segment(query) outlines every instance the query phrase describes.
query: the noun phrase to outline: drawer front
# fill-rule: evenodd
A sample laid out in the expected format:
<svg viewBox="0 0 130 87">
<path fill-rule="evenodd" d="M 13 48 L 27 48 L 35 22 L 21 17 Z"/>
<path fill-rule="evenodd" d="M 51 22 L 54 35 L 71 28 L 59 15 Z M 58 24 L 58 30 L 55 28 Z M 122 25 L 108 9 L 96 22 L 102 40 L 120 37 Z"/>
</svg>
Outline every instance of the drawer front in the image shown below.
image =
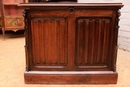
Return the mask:
<svg viewBox="0 0 130 87">
<path fill-rule="evenodd" d="M 46 17 L 50 17 L 48 16 L 54 17 L 58 16 L 59 17 L 68 17 L 70 16 L 77 17 L 85 16 L 90 17 L 88 16 L 95 17 L 105 17 L 103 16 L 108 17 L 112 17 L 114 12 L 113 10 L 108 10 L 110 9 L 105 10 L 107 9 L 103 10 L 97 10 L 99 9 L 95 10 L 95 9 L 90 10 L 86 8 L 71 7 L 61 7 L 59 10 L 59 6 L 58 8 L 49 8 L 51 9 L 44 8 L 40 10 L 41 9 L 37 10 L 33 10 L 30 12 L 30 16 L 33 17 L 37 16 L 38 17 L 44 17 L 42 16 Z"/>
<path fill-rule="evenodd" d="M 23 16 L 6 16 L 5 19 L 5 27 L 8 28 L 19 28 L 17 29 L 22 28 L 20 29 L 24 28 L 24 20 Z"/>
</svg>

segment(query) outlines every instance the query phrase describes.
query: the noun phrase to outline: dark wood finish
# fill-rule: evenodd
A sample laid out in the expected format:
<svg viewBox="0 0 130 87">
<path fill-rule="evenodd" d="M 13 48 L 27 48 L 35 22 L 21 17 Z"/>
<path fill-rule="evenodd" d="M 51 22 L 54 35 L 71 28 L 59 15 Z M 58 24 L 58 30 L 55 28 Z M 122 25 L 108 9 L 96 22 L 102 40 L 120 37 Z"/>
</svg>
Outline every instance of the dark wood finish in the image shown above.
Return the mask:
<svg viewBox="0 0 130 87">
<path fill-rule="evenodd" d="M 45 73 L 36 72 L 30 71 L 32 72 L 28 72 L 24 74 L 25 76 L 25 83 L 30 84 L 28 83 L 38 84 L 36 83 L 42 84 L 40 83 L 45 84 L 100 84 L 98 83 L 103 84 L 115 84 L 117 81 L 117 73 L 115 72 L 116 73 L 110 72 L 96 72 L 98 73 L 94 72 L 76 72 L 78 71 L 74 72 L 75 71 L 71 72 L 51 72 L 53 71 L 49 72 L 43 72 Z"/>
<path fill-rule="evenodd" d="M 34 4 L 22 4 L 18 5 L 26 8 L 25 12 L 26 32 L 26 47 L 25 45 L 26 53 L 26 71 L 24 75 L 25 77 L 25 83 L 51 83 L 51 84 L 55 83 L 59 84 L 64 83 L 73 84 L 77 84 L 81 83 L 86 84 L 97 84 L 116 83 L 117 81 L 116 63 L 117 49 L 118 24 L 120 14 L 119 9 L 123 6 L 121 3 L 111 4 L 90 4 L 66 3 L 62 3 L 58 3 Z"/>
</svg>

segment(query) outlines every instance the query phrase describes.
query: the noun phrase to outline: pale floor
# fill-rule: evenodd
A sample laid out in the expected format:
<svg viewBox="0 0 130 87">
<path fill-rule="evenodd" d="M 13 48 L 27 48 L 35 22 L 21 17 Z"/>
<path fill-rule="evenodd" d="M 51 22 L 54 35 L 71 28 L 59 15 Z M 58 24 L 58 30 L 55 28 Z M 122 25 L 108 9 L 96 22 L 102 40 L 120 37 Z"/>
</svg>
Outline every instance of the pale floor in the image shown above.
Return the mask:
<svg viewBox="0 0 130 87">
<path fill-rule="evenodd" d="M 1 33 L 0 35 L 0 87 L 130 87 L 130 52 L 124 51 L 119 49 L 118 51 L 117 62 L 117 71 L 119 75 L 118 79 L 118 83 L 117 84 L 113 84 L 97 85 L 85 85 L 81 84 L 77 85 L 56 85 L 38 84 L 25 84 L 24 81 L 23 73 L 25 72 L 25 52 L 24 48 L 25 42 L 25 38 L 23 36 L 15 34 L 8 34 L 5 41 L 3 39 Z"/>
</svg>

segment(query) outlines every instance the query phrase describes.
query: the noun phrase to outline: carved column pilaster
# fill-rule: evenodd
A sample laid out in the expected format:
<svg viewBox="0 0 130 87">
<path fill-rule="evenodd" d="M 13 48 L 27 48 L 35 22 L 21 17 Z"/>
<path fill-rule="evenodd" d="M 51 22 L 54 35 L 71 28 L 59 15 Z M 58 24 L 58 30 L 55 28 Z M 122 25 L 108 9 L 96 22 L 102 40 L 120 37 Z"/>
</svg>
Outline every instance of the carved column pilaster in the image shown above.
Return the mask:
<svg viewBox="0 0 130 87">
<path fill-rule="evenodd" d="M 117 56 L 118 44 L 118 31 L 120 26 L 119 25 L 119 20 L 120 22 L 119 16 L 120 18 L 121 14 L 120 10 L 117 10 L 117 14 L 115 24 L 115 41 L 114 39 L 115 43 L 115 50 L 114 59 L 115 57 L 114 64 L 114 70 L 116 73 L 116 60 Z"/>
<path fill-rule="evenodd" d="M 26 71 L 29 71 L 28 63 L 29 65 L 28 58 L 28 54 L 27 56 L 28 52 L 28 38 L 27 34 L 28 36 L 27 32 L 28 28 L 27 30 L 27 11 L 25 9 L 23 12 L 24 21 L 25 25 L 24 27 L 25 31 L 24 33 L 25 35 L 26 40 L 25 38 L 26 42 L 25 40 L 25 47 L 24 45 L 25 49 L 26 53 L 25 51 L 26 55 L 25 53 L 26 59 Z"/>
</svg>

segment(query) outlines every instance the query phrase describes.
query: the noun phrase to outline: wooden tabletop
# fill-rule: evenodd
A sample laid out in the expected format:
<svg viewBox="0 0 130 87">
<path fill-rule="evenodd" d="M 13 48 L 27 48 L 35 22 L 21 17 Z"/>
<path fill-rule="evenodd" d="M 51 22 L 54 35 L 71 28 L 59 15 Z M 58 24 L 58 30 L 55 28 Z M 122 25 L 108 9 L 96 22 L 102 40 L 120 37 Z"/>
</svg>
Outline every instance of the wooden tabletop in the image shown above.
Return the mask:
<svg viewBox="0 0 130 87">
<path fill-rule="evenodd" d="M 41 2 L 39 3 L 22 3 L 18 4 L 18 6 L 27 7 L 33 7 L 37 6 L 35 7 L 39 6 L 37 7 L 46 6 L 53 6 L 51 7 L 55 6 L 53 7 L 57 6 L 61 6 L 59 7 L 64 6 L 90 6 L 88 7 L 96 6 L 100 6 L 98 7 L 103 6 L 101 7 L 105 6 L 103 7 L 110 6 L 114 7 L 112 6 L 117 7 L 119 7 L 117 6 L 121 7 L 124 5 L 121 3 L 84 3 L 70 2 L 47 2 L 45 3 Z"/>
</svg>

